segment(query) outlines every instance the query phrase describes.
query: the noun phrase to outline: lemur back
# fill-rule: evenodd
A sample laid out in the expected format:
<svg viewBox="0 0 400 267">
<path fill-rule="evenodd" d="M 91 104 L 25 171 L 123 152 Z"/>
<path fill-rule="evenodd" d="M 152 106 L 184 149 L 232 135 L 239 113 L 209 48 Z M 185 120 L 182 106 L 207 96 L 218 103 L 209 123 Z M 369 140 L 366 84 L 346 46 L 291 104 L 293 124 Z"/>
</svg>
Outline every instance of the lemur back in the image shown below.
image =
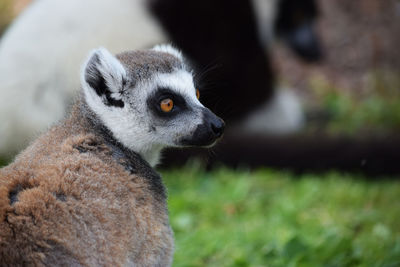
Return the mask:
<svg viewBox="0 0 400 267">
<path fill-rule="evenodd" d="M 125 52 L 114 57 L 103 48 L 92 52 L 82 69 L 82 93 L 69 116 L 40 137 L 18 156 L 12 164 L 0 170 L 0 259 L 2 265 L 67 266 L 168 266 L 172 263 L 173 245 L 173 235 L 169 224 L 165 189 L 158 173 L 152 167 L 158 162 L 160 150 L 167 146 L 210 146 L 222 135 L 225 124 L 198 101 L 192 75 L 179 52 L 168 46 L 161 46 L 149 51 Z"/>
</svg>

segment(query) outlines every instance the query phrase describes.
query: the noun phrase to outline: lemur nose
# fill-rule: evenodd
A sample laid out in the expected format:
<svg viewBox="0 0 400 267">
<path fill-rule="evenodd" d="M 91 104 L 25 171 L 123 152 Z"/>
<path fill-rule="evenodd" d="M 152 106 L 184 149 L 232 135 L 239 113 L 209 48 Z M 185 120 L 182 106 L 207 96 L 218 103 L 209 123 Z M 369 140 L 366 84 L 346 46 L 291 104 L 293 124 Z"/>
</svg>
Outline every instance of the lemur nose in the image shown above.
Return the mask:
<svg viewBox="0 0 400 267">
<path fill-rule="evenodd" d="M 224 121 L 223 120 L 218 118 L 218 120 L 211 122 L 211 128 L 215 136 L 218 138 L 222 136 L 224 131 L 225 125 Z"/>
</svg>

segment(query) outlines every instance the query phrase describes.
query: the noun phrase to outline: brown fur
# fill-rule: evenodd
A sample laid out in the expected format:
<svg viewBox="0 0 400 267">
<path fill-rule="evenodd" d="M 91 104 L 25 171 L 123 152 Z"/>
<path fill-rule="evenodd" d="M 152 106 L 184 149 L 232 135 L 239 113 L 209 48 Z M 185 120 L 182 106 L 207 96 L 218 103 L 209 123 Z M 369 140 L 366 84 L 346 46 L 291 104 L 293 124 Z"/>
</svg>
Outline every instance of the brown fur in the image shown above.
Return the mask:
<svg viewBox="0 0 400 267">
<path fill-rule="evenodd" d="M 169 225 L 164 188 L 157 173 L 145 162 L 138 157 L 121 152 L 91 125 L 82 104 L 77 104 L 69 117 L 63 122 L 53 127 L 22 152 L 12 164 L 0 170 L 0 266 L 55 266 L 118 266 L 125 265 L 146 266 L 167 266 L 171 264 L 173 249 L 173 236 Z"/>
</svg>

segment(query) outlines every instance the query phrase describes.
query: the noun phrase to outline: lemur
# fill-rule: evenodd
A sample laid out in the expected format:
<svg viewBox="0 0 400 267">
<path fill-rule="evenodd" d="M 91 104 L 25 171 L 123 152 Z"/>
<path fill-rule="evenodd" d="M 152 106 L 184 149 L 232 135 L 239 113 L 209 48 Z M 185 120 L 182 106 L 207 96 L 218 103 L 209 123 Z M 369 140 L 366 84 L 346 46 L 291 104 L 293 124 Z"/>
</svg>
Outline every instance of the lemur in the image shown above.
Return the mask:
<svg viewBox="0 0 400 267">
<path fill-rule="evenodd" d="M 0 265 L 13 266 L 22 265 L 45 266 L 170 266 L 174 247 L 172 230 L 169 224 L 165 188 L 158 173 L 152 168 L 159 160 L 161 150 L 167 146 L 177 147 L 188 146 L 211 146 L 222 136 L 225 122 L 200 103 L 191 72 L 180 52 L 170 46 L 162 45 L 150 50 L 124 52 L 114 56 L 104 48 L 94 50 L 82 68 L 81 81 L 82 92 L 68 117 L 48 130 L 17 157 L 12 164 L 0 170 Z"/>
</svg>

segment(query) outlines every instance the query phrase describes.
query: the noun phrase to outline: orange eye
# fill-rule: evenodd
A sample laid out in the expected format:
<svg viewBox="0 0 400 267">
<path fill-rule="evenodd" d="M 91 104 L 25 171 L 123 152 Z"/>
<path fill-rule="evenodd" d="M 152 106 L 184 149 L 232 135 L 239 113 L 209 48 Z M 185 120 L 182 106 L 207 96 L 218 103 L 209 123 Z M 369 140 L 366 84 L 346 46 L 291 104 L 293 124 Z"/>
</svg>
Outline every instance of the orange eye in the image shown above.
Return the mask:
<svg viewBox="0 0 400 267">
<path fill-rule="evenodd" d="M 200 92 L 197 88 L 196 91 L 196 96 L 198 100 L 200 97 Z"/>
<path fill-rule="evenodd" d="M 169 98 L 165 98 L 167 99 L 163 99 L 160 103 L 161 110 L 164 112 L 169 112 L 173 109 L 174 103 L 173 105 L 173 100 Z"/>
</svg>

